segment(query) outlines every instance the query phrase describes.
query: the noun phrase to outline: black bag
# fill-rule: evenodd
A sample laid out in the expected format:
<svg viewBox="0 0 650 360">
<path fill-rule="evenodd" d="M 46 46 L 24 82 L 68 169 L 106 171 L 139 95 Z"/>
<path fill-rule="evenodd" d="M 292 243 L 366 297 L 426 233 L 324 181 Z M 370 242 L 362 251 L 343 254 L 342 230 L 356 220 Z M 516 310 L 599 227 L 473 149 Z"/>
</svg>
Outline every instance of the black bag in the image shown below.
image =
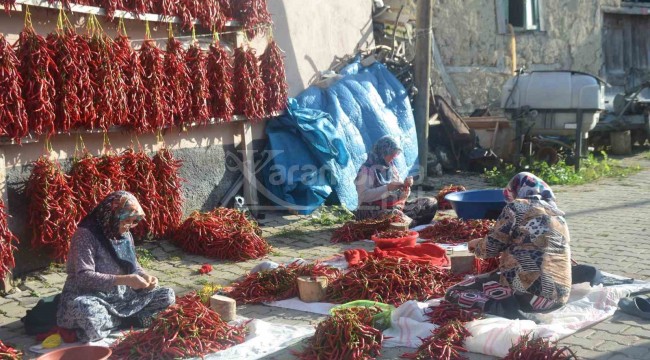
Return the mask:
<svg viewBox="0 0 650 360">
<path fill-rule="evenodd" d="M 61 294 L 57 294 L 39 300 L 32 310 L 26 310 L 26 316 L 20 319 L 23 322 L 26 334 L 32 336 L 48 332 L 57 325 L 57 320 L 56 316 Z"/>
</svg>

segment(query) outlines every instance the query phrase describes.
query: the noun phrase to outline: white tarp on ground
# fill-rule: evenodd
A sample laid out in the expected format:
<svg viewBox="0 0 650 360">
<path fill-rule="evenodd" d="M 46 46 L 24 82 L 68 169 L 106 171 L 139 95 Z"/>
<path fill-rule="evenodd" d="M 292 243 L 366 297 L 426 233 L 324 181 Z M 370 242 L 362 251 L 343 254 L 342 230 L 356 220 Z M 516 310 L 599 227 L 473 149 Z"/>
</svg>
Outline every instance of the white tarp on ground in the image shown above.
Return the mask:
<svg viewBox="0 0 650 360">
<path fill-rule="evenodd" d="M 574 285 L 569 302 L 565 307 L 550 313 L 536 315 L 539 325 L 530 320 L 513 320 L 497 317 L 492 317 L 467 323 L 466 327 L 472 335 L 464 344 L 469 352 L 480 353 L 493 356 L 504 357 L 512 344 L 518 341 L 521 335 L 531 332 L 535 335 L 555 340 L 565 337 L 612 316 L 618 307 L 618 301 L 634 292 L 650 289 L 650 282 L 636 282 L 632 284 L 604 287 L 600 286 L 590 287 L 588 283 Z M 406 347 L 417 348 L 421 343 L 420 338 L 427 337 L 436 326 L 428 322 L 423 311 L 430 305 L 436 305 L 439 300 L 432 300 L 426 303 L 410 301 L 397 308 L 392 314 L 392 327 L 384 331 L 384 335 L 391 338 L 384 340 L 384 347 Z M 287 300 L 274 302 L 267 305 L 323 314 L 331 308 L 332 304 L 320 303 L 316 306 L 308 304 L 295 298 Z"/>
<path fill-rule="evenodd" d="M 248 325 L 250 330 L 245 342 L 220 352 L 206 355 L 204 359 L 212 360 L 223 359 L 241 359 L 254 360 L 259 359 L 293 345 L 306 337 L 312 336 L 315 331 L 315 327 L 301 325 L 299 326 L 265 322 L 254 318 Z M 64 344 L 59 348 L 48 350 L 39 345 L 32 346 L 29 350 L 35 353 L 42 354 L 65 347 L 84 345 L 80 343 Z M 91 343 L 91 345 L 104 346 L 108 347 L 124 333 L 113 333 L 109 338 L 98 342 Z M 240 318 L 234 321 L 241 323 L 249 319 L 244 318 Z"/>
</svg>

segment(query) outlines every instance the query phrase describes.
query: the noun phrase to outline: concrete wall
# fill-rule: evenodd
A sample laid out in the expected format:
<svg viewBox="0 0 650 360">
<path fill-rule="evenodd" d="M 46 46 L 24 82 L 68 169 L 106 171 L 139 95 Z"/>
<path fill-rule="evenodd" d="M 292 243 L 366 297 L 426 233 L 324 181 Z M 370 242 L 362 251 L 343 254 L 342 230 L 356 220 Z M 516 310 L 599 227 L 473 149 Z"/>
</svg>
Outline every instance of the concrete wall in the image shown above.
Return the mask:
<svg viewBox="0 0 650 360">
<path fill-rule="evenodd" d="M 445 68 L 458 89 L 463 112 L 470 112 L 476 108 L 494 107 L 498 109 L 502 85 L 511 76 L 510 35 L 497 33 L 496 0 L 468 0 L 462 1 L 434 0 L 433 30 Z M 543 7 L 543 17 L 544 31 L 516 32 L 517 52 L 517 67 L 524 66 L 528 69 L 565 69 L 582 71 L 598 75 L 603 65 L 602 44 L 602 6 L 620 6 L 620 0 L 540 0 Z M 434 69 L 434 86 L 438 94 L 449 95 L 440 76 L 439 69 Z M 415 0 L 386 0 L 396 8 L 403 4 L 412 8 L 415 7 Z"/>
<path fill-rule="evenodd" d="M 274 37 L 286 54 L 286 68 L 290 96 L 294 96 L 307 87 L 311 79 L 320 71 L 327 70 L 337 58 L 353 52 L 358 45 L 371 41 L 372 31 L 370 24 L 371 0 L 357 0 L 352 5 L 343 0 L 269 0 L 269 9 L 274 19 Z M 214 207 L 239 176 L 239 172 L 226 164 L 226 157 L 230 153 L 240 158 L 242 149 L 241 123 L 230 123 L 190 129 L 182 134 L 176 128 L 166 131 L 161 142 L 152 134 L 137 136 L 115 132 L 107 134 L 111 145 L 117 152 L 133 144 L 140 144 L 144 150 L 152 154 L 164 144 L 173 150 L 175 156 L 184 161 L 180 176 L 187 180 L 182 189 L 186 199 L 184 210 L 186 215 L 194 210 L 208 210 Z M 0 153 L 4 152 L 5 163 L 7 204 L 10 215 L 10 227 L 21 240 L 15 274 L 20 274 L 45 265 L 48 258 L 30 249 L 31 231 L 26 222 L 28 200 L 24 192 L 25 183 L 31 171 L 31 162 L 44 153 L 44 142 L 43 139 L 21 145 L 0 145 Z M 76 135 L 57 135 L 52 140 L 51 158 L 59 160 L 65 167 L 69 166 L 78 139 Z M 32 21 L 37 32 L 44 35 L 55 30 L 58 11 L 31 7 Z M 24 13 L 14 12 L 8 17 L 3 10 L 0 14 L 0 32 L 6 35 L 10 42 L 14 42 L 23 27 Z M 87 148 L 95 155 L 102 154 L 104 134 L 82 133 L 83 140 Z M 136 42 L 144 37 L 144 21 L 126 20 L 127 33 Z M 265 145 L 264 122 L 252 125 L 254 149 L 261 149 Z M 164 46 L 167 35 L 167 24 L 151 24 L 152 37 L 160 40 L 159 45 Z M 69 15 L 71 22 L 82 32 L 87 18 L 85 14 Z M 261 53 L 266 45 L 267 37 L 252 39 L 252 45 Z M 116 25 L 105 21 L 101 25 L 110 36 L 116 35 Z M 223 41 L 234 40 L 224 36 Z"/>
</svg>

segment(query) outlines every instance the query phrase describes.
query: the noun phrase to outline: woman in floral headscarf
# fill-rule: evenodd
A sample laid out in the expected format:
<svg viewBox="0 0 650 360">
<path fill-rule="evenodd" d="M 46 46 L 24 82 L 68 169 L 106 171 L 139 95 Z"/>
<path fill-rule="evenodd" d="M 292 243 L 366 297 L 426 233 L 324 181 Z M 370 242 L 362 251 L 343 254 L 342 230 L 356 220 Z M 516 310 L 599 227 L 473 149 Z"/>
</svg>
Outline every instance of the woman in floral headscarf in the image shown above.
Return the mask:
<svg viewBox="0 0 650 360">
<path fill-rule="evenodd" d="M 173 289 L 158 287 L 158 278 L 147 274 L 137 262 L 132 236 L 129 229 L 135 226 L 144 216 L 143 210 L 135 197 L 130 192 L 118 191 L 109 195 L 90 213 L 81 222 L 72 238 L 67 263 L 67 276 L 57 313 L 57 322 L 60 327 L 77 330 L 78 339 L 85 342 L 100 340 L 109 335 L 110 331 L 119 327 L 147 327 L 153 315 L 175 303 L 175 295 Z"/>
<path fill-rule="evenodd" d="M 486 238 L 469 241 L 468 247 L 478 258 L 491 258 L 500 256 L 499 272 L 480 275 L 466 280 L 448 289 L 445 299 L 466 308 L 473 308 L 491 314 L 511 318 L 526 318 L 525 313 L 546 312 L 554 310 L 564 305 L 568 300 L 572 283 L 570 241 L 569 231 L 562 211 L 556 206 L 554 194 L 549 186 L 542 180 L 530 173 L 522 172 L 513 177 L 504 190 L 504 196 L 507 202 L 494 227 Z"/>
<path fill-rule="evenodd" d="M 430 223 L 437 211 L 437 202 L 435 198 L 428 198 L 424 197 L 408 200 L 413 182 L 413 178 L 409 176 L 402 182 L 393 160 L 403 151 L 393 137 L 387 135 L 381 138 L 374 144 L 372 152 L 368 155 L 368 159 L 361 167 L 355 181 L 358 197 L 359 206 L 356 212 L 357 219 L 361 220 L 395 214 L 401 215 L 412 226 Z"/>
</svg>

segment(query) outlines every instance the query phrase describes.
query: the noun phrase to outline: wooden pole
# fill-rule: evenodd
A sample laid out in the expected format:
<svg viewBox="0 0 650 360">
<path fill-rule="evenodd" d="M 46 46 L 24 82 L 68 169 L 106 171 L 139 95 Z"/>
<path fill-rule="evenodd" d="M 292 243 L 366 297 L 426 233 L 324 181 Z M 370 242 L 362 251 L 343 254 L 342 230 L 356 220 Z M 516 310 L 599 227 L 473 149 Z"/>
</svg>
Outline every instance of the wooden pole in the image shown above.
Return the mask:
<svg viewBox="0 0 650 360">
<path fill-rule="evenodd" d="M 512 24 L 508 24 L 508 27 L 510 35 L 510 47 L 511 61 L 511 65 L 512 73 L 516 75 L 517 69 L 517 55 L 516 38 L 514 28 Z"/>
<path fill-rule="evenodd" d="M 414 101 L 414 114 L 418 140 L 419 166 L 419 177 L 418 182 L 422 182 L 427 177 L 428 137 L 429 127 L 428 123 L 429 117 L 429 109 L 431 77 L 432 45 L 432 0 L 418 0 L 417 5 L 416 32 L 416 53 L 414 67 L 414 79 L 415 85 L 418 91 Z"/>
</svg>

